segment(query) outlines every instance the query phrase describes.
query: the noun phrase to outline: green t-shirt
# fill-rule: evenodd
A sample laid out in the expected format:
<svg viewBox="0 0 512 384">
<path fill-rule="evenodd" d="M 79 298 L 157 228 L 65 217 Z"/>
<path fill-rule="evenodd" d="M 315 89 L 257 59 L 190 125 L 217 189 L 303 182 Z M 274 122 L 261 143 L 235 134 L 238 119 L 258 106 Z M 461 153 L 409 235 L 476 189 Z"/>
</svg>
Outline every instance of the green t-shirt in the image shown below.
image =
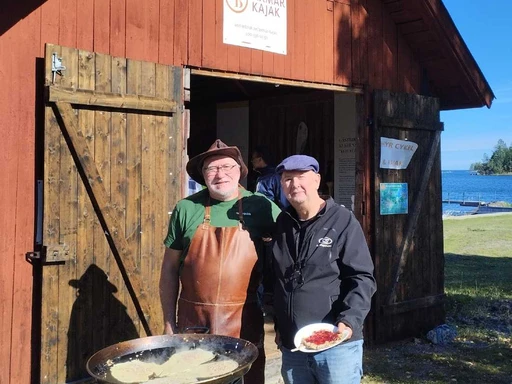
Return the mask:
<svg viewBox="0 0 512 384">
<path fill-rule="evenodd" d="M 172 213 L 167 234 L 164 243 L 167 248 L 184 251 L 182 257 L 184 259 L 197 228 L 204 221 L 205 207 L 208 196 L 208 189 L 199 192 L 179 201 Z M 245 225 L 255 243 L 256 249 L 261 249 L 262 236 L 269 237 L 273 232 L 276 218 L 281 211 L 278 206 L 259 193 L 253 193 L 241 188 L 243 213 Z M 239 222 L 238 207 L 238 198 L 228 201 L 220 201 L 211 199 L 210 224 L 215 227 L 237 227 Z"/>
</svg>

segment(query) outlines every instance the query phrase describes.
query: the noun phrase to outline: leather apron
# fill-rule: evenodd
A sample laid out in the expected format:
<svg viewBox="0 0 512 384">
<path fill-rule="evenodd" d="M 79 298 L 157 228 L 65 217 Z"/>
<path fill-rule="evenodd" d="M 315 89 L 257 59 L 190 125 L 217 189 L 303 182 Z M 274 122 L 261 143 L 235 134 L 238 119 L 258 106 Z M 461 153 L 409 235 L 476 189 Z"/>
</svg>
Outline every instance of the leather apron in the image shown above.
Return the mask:
<svg viewBox="0 0 512 384">
<path fill-rule="evenodd" d="M 197 326 L 210 328 L 210 333 L 240 338 L 250 341 L 258 347 L 259 355 L 249 371 L 244 377 L 244 384 L 264 384 L 265 353 L 263 348 L 264 332 L 264 324 L 263 315 L 257 301 L 257 290 L 261 280 L 262 272 L 255 247 L 249 233 L 244 226 L 242 199 L 238 199 L 239 225 L 235 227 L 214 227 L 210 225 L 210 200 L 206 204 L 204 221 L 198 227 L 193 237 L 187 254 L 183 262 L 180 275 L 182 287 L 178 304 L 178 327 L 182 329 Z"/>
</svg>

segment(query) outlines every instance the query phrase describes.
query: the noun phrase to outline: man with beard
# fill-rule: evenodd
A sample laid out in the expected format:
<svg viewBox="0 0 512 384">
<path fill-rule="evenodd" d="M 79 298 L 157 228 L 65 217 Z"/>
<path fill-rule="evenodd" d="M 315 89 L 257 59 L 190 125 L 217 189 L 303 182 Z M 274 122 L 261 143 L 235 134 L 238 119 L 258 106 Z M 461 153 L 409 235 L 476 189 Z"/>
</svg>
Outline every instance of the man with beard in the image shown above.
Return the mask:
<svg viewBox="0 0 512 384">
<path fill-rule="evenodd" d="M 276 341 L 282 352 L 282 375 L 286 384 L 359 384 L 362 376 L 363 324 L 371 306 L 371 298 L 377 287 L 373 275 L 373 264 L 361 226 L 349 210 L 335 203 L 331 197 L 324 201 L 318 194 L 320 182 L 319 165 L 316 159 L 303 155 L 295 155 L 284 159 L 275 169 L 281 176 L 281 182 L 285 195 L 291 206 L 278 217 L 273 249 L 274 291 L 274 307 L 276 327 Z M 337 332 L 347 334 L 348 341 L 316 353 L 290 352 L 295 347 L 294 336 L 300 328 L 313 323 L 329 323 L 337 326 Z"/>
<path fill-rule="evenodd" d="M 186 169 L 190 177 L 207 188 L 178 202 L 172 213 L 165 243 L 166 249 L 161 271 L 160 295 L 164 317 L 165 333 L 172 334 L 189 327 L 207 327 L 214 334 L 238 337 L 252 342 L 259 348 L 259 356 L 244 379 L 246 384 L 260 384 L 264 382 L 265 356 L 263 346 L 263 315 L 257 300 L 257 290 L 262 278 L 264 250 L 263 238 L 268 238 L 274 229 L 275 219 L 280 211 L 278 207 L 260 194 L 254 194 L 239 186 L 240 179 L 246 177 L 248 171 L 238 148 L 216 140 L 208 150 L 194 157 L 187 164 Z"/>
</svg>

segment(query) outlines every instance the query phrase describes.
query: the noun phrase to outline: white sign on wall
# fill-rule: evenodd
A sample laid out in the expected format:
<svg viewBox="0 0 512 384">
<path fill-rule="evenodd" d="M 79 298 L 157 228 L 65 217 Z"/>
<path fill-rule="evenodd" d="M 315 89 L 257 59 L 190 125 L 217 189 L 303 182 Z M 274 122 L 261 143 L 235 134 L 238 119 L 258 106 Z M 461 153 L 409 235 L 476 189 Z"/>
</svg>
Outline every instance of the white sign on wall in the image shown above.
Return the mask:
<svg viewBox="0 0 512 384">
<path fill-rule="evenodd" d="M 223 43 L 228 44 L 262 50 L 285 55 L 287 54 L 287 8 L 286 4 L 287 0 L 223 0 Z"/>
<path fill-rule="evenodd" d="M 356 111 L 356 97 L 352 94 L 346 93 L 336 93 L 334 97 L 334 201 L 343 205 L 354 212 L 354 205 L 356 186 L 356 153 L 357 145 L 356 138 L 357 134 Z"/>
<path fill-rule="evenodd" d="M 381 137 L 381 149 L 380 168 L 389 169 L 406 169 L 413 155 L 418 147 L 418 144 L 410 141 L 393 139 L 391 138 Z"/>
</svg>

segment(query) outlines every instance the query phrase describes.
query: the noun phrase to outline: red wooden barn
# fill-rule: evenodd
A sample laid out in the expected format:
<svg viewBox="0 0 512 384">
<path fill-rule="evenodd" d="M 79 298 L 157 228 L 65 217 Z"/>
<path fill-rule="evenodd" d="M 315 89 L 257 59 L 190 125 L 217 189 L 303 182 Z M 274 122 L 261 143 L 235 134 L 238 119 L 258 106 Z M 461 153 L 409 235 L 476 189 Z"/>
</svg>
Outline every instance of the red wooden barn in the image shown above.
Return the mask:
<svg viewBox="0 0 512 384">
<path fill-rule="evenodd" d="M 441 110 L 490 106 L 494 95 L 441 0 L 144 0 L 4 0 L 0 6 L 0 160 L 0 248 L 2 260 L 0 272 L 0 383 L 73 383 L 86 377 L 84 362 L 93 352 L 119 341 L 162 331 L 157 284 L 168 217 L 176 201 L 188 193 L 185 166 L 187 158 L 207 148 L 216 136 L 240 147 L 246 159 L 256 145 L 266 144 L 278 160 L 293 153 L 306 153 L 319 158 L 323 180 L 322 193 L 351 208 L 363 226 L 374 258 L 379 289 L 366 325 L 366 340 L 376 343 L 420 334 L 444 321 L 444 292 L 440 162 Z"/>
</svg>

